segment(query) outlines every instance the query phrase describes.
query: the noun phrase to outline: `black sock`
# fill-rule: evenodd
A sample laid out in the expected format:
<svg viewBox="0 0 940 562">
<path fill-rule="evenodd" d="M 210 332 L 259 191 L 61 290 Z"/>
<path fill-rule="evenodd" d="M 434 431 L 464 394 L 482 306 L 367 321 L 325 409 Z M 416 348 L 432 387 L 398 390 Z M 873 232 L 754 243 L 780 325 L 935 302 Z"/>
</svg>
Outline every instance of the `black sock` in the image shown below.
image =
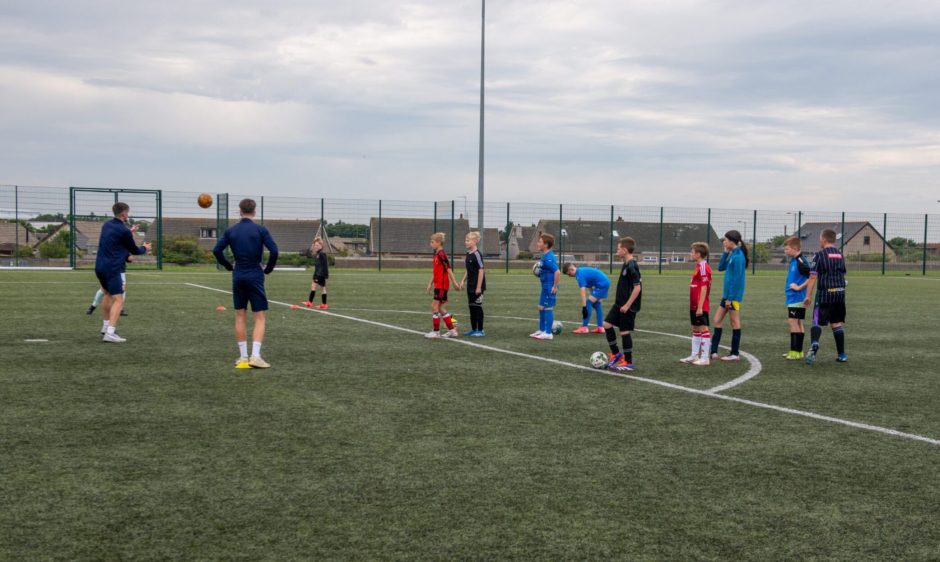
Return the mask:
<svg viewBox="0 0 940 562">
<path fill-rule="evenodd" d="M 803 351 L 804 345 L 805 333 L 801 332 L 795 333 L 796 339 L 795 348 L 794 350 L 801 353 Z"/>
<path fill-rule="evenodd" d="M 796 351 L 796 345 L 797 333 L 793 332 L 790 332 L 790 351 L 792 352 Z"/>
<path fill-rule="evenodd" d="M 477 330 L 478 321 L 477 316 L 477 311 L 476 307 L 469 307 L 469 311 L 471 326 L 471 330 L 473 331 Z"/>
<path fill-rule="evenodd" d="M 845 353 L 845 339 L 844 328 L 840 327 L 833 330 L 833 335 L 836 343 L 837 353 L 841 355 Z"/>
<path fill-rule="evenodd" d="M 818 349 L 819 340 L 821 335 L 822 330 L 820 326 L 814 325 L 811 329 L 811 344 L 813 347 Z"/>
<path fill-rule="evenodd" d="M 321 292 L 321 300 L 323 304 L 327 304 L 327 295 L 324 291 L 322 294 Z"/>
<path fill-rule="evenodd" d="M 739 355 L 739 351 L 741 336 L 741 329 L 733 329 L 732 334 L 731 350 L 730 354 L 735 356 Z"/>
<path fill-rule="evenodd" d="M 716 354 L 718 351 L 721 338 L 722 334 L 722 328 L 717 327 L 712 331 L 711 348 L 711 354 Z"/>
<path fill-rule="evenodd" d="M 628 363 L 632 363 L 633 359 L 633 348 L 632 335 L 629 333 L 622 333 L 622 341 L 624 352 L 625 359 Z"/>
<path fill-rule="evenodd" d="M 615 330 L 613 328 L 609 328 L 605 330 L 607 338 L 607 342 L 613 354 L 616 354 L 620 352 L 617 342 Z"/>
<path fill-rule="evenodd" d="M 477 321 L 478 330 L 482 332 L 485 329 L 483 328 L 484 322 L 484 310 L 481 305 L 481 307 L 479 307 L 477 312 L 478 316 Z"/>
<path fill-rule="evenodd" d="M 313 302 L 315 298 L 316 291 L 313 290 L 309 292 L 308 302 Z"/>
</svg>

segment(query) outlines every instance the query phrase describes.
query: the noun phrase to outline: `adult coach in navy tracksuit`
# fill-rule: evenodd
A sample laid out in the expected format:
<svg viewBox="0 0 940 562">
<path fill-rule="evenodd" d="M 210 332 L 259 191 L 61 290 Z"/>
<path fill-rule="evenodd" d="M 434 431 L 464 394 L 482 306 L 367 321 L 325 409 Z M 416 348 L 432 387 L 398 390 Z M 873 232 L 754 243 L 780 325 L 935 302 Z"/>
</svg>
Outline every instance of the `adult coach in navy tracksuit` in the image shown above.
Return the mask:
<svg viewBox="0 0 940 562">
<path fill-rule="evenodd" d="M 251 221 L 255 214 L 256 203 L 253 199 L 247 198 L 238 203 L 242 218 L 240 222 L 228 228 L 214 247 L 213 253 L 218 263 L 233 273 L 233 304 L 236 311 L 235 330 L 240 356 L 236 363 L 236 367 L 245 367 L 266 368 L 271 366 L 261 358 L 260 352 L 265 330 L 266 312 L 268 305 L 264 285 L 264 276 L 273 272 L 278 256 L 278 249 L 268 229 Z M 247 303 L 251 304 L 254 320 L 252 353 L 249 359 L 247 352 Z M 226 247 L 230 247 L 235 258 L 234 266 L 228 261 L 223 253 Z M 262 270 L 261 263 L 264 247 L 269 250 L 269 258 L 266 267 Z"/>
<path fill-rule="evenodd" d="M 104 342 L 121 343 L 127 341 L 114 332 L 124 303 L 124 290 L 121 276 L 129 255 L 142 255 L 151 249 L 149 242 L 139 247 L 135 243 L 132 230 L 125 225 L 129 215 L 129 206 L 122 202 L 116 202 L 112 209 L 115 218 L 102 225 L 96 259 L 95 272 L 104 293 L 102 308 L 104 319 L 102 330 Z"/>
</svg>

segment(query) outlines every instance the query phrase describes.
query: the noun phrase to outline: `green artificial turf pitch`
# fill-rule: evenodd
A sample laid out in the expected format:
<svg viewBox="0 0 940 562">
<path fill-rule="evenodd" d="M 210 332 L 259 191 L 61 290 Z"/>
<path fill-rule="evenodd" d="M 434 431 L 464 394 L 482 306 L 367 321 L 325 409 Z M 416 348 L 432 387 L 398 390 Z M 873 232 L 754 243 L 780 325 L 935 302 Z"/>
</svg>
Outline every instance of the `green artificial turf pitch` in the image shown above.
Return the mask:
<svg viewBox="0 0 940 562">
<path fill-rule="evenodd" d="M 331 316 L 272 303 L 263 355 L 274 366 L 267 370 L 236 370 L 230 296 L 193 285 L 229 290 L 228 273 L 130 272 L 126 318 L 118 326 L 127 344 L 100 343 L 100 319 L 83 314 L 97 286 L 92 272 L 0 271 L 4 315 L 0 331 L 0 560 L 313 559 L 641 559 L 645 560 L 940 559 L 940 445 L 760 406 L 767 404 L 940 440 L 940 393 L 937 313 L 940 285 L 938 278 L 852 277 L 849 286 L 847 346 L 851 362 L 837 365 L 828 328 L 816 367 L 782 360 L 788 339 L 782 276 L 749 276 L 744 308 L 742 349 L 762 362 L 758 376 L 721 393 L 748 403 L 696 393 L 732 381 L 753 367 L 746 362 L 695 368 L 677 363 L 688 351 L 687 277 L 646 275 L 635 343 L 637 377 L 676 386 L 664 386 L 564 365 L 587 366 L 591 352 L 607 349 L 604 336 L 564 334 L 549 343 L 526 338 L 536 327 L 537 281 L 529 275 L 492 273 L 486 298 L 486 337 L 472 341 L 485 347 L 421 338 L 430 328 L 430 298 L 424 292 L 430 273 L 334 271 L 329 283 Z M 285 304 L 307 299 L 310 273 L 276 272 L 268 278 L 269 298 Z M 571 322 L 581 317 L 574 280 L 563 278 L 556 318 Z M 450 308 L 469 330 L 465 297 L 455 290 Z"/>
</svg>

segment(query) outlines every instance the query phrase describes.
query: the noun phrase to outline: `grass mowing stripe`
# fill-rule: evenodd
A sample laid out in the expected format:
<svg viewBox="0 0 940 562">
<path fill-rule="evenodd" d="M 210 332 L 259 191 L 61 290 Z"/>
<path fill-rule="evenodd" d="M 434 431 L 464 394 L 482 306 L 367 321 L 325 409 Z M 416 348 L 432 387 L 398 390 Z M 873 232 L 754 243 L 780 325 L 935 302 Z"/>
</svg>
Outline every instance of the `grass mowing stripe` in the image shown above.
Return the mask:
<svg viewBox="0 0 940 562">
<path fill-rule="evenodd" d="M 940 440 L 921 435 L 903 432 L 888 428 L 796 409 L 719 394 L 708 390 L 700 390 L 653 379 L 603 371 L 604 375 L 651 384 L 688 393 L 747 405 L 758 408 L 765 409 L 859 429 L 930 444 L 936 446 L 940 446 Z M 462 339 L 447 338 L 448 341 L 481 349 L 559 365 L 590 372 L 594 374 L 601 374 L 599 370 L 586 366 L 559 360 L 488 346 Z M 365 319 L 333 313 L 323 310 L 300 308 L 306 311 L 368 324 L 404 332 L 421 335 L 420 331 Z M 229 291 L 192 283 L 183 283 L 188 286 L 231 295 Z M 288 303 L 270 300 L 269 302 L 287 307 L 293 306 Z"/>
</svg>

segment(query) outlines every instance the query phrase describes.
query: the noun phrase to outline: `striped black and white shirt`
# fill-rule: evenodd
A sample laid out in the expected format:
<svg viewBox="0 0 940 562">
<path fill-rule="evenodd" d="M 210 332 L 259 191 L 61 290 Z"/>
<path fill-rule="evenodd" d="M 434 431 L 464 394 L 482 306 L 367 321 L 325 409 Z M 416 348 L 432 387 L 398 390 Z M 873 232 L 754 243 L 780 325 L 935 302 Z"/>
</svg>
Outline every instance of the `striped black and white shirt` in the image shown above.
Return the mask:
<svg viewBox="0 0 940 562">
<path fill-rule="evenodd" d="M 840 249 L 834 246 L 829 246 L 821 250 L 814 255 L 810 275 L 816 277 L 817 283 L 817 302 L 824 303 L 845 302 L 846 273 L 845 260 Z"/>
</svg>

